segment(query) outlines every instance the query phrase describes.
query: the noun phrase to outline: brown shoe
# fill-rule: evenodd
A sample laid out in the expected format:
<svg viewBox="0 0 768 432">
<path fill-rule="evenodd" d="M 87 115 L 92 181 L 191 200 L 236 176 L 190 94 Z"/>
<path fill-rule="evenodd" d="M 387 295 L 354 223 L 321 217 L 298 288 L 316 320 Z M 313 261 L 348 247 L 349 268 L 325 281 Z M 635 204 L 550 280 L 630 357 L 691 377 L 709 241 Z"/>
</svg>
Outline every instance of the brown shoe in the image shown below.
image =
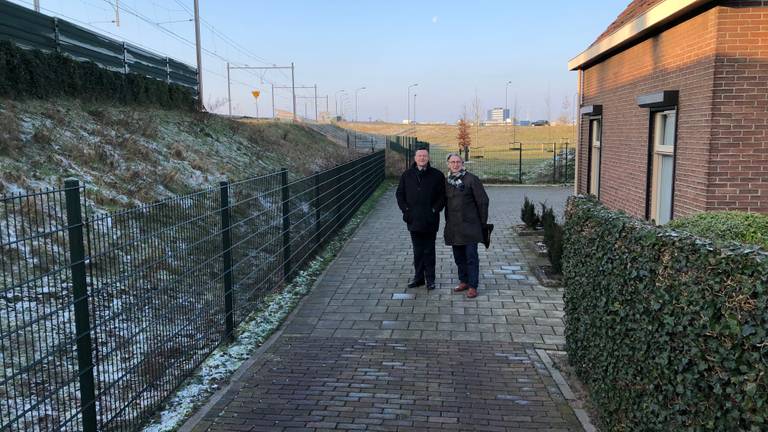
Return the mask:
<svg viewBox="0 0 768 432">
<path fill-rule="evenodd" d="M 458 286 L 456 286 L 453 290 L 453 292 L 461 292 L 466 290 L 469 289 L 469 285 L 467 283 L 461 282 L 460 282 Z"/>
<path fill-rule="evenodd" d="M 473 298 L 477 297 L 478 294 L 476 289 L 475 288 L 469 287 L 469 289 L 466 295 L 467 298 Z"/>
</svg>

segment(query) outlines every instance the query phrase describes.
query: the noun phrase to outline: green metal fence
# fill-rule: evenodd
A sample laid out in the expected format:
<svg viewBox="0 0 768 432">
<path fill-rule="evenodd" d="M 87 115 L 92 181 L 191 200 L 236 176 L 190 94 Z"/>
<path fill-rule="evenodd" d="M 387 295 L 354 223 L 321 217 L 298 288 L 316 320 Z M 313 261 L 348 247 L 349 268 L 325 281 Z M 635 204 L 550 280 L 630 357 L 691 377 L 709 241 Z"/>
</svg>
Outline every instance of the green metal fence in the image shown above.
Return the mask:
<svg viewBox="0 0 768 432">
<path fill-rule="evenodd" d="M 0 0 L 0 40 L 9 40 L 21 48 L 41 50 L 48 52 L 57 52 L 79 61 L 92 62 L 106 69 L 122 73 L 135 73 L 187 87 L 193 92 L 197 92 L 197 69 L 180 62 L 151 52 L 122 41 L 118 41 L 101 35 L 69 22 L 55 17 L 50 17 L 4 0 Z"/>
<path fill-rule="evenodd" d="M 0 379 L 0 431 L 132 431 L 140 427 L 154 411 L 219 345 L 235 337 L 234 328 L 262 303 L 266 295 L 280 290 L 314 258 L 321 247 L 336 235 L 384 179 L 384 151 L 380 151 L 325 171 L 290 181 L 286 170 L 216 187 L 132 209 L 108 213 L 93 211 L 88 190 L 72 179 L 60 190 L 0 197 L 0 359 L 4 371 Z"/>
<path fill-rule="evenodd" d="M 575 147 L 566 140 L 560 142 L 542 143 L 516 143 L 507 149 L 486 152 L 481 149 L 471 149 L 468 154 L 460 153 L 465 159 L 465 168 L 486 182 L 532 184 L 552 184 L 573 182 L 575 171 Z M 447 175 L 448 171 L 446 157 L 451 153 L 459 153 L 458 149 L 450 151 L 447 146 L 434 145 L 409 136 L 386 136 L 387 150 L 402 157 L 404 170 L 411 165 L 416 148 L 425 147 L 429 149 L 432 166 L 441 170 Z"/>
</svg>

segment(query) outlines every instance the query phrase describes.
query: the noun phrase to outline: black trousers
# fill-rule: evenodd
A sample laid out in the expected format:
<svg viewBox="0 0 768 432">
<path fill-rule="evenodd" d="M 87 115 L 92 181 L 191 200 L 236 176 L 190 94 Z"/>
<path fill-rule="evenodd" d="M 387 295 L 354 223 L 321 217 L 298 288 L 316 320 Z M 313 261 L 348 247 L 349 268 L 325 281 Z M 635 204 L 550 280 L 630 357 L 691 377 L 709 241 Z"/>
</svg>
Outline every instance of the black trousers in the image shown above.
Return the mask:
<svg viewBox="0 0 768 432">
<path fill-rule="evenodd" d="M 435 273 L 436 259 L 435 248 L 436 232 L 410 232 L 413 247 L 414 263 L 414 280 L 424 280 L 428 283 L 435 281 Z"/>
</svg>

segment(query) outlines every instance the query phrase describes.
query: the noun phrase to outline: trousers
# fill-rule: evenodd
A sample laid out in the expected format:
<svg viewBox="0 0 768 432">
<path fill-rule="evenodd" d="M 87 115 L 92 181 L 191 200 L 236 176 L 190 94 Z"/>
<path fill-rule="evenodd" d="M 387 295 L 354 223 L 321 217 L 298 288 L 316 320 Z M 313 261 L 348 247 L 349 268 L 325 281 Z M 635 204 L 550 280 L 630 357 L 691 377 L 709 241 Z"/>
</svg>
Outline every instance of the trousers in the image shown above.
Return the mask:
<svg viewBox="0 0 768 432">
<path fill-rule="evenodd" d="M 452 246 L 454 260 L 457 266 L 458 270 L 459 281 L 466 283 L 471 287 L 477 289 L 479 282 L 479 269 L 478 246 L 477 242 L 465 245 L 457 246 Z"/>
<path fill-rule="evenodd" d="M 419 281 L 424 280 L 428 283 L 435 282 L 435 271 L 436 261 L 435 246 L 436 232 L 410 232 L 413 248 L 414 280 Z"/>
</svg>

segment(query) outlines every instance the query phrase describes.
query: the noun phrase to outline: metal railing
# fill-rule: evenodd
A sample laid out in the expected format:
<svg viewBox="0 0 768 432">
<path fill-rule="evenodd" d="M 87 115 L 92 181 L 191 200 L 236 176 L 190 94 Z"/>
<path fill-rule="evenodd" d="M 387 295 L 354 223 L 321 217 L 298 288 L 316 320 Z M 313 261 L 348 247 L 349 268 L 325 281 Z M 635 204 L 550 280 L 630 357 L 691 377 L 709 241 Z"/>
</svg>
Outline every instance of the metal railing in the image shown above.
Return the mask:
<svg viewBox="0 0 768 432">
<path fill-rule="evenodd" d="M 88 61 L 93 62 L 103 68 L 122 73 L 135 73 L 186 87 L 195 94 L 198 86 L 197 69 L 165 56 L 159 55 L 126 42 L 116 40 L 91 31 L 65 20 L 45 15 L 4 0 L 0 0 L 0 40 L 7 40 L 23 48 L 40 50 L 48 52 L 57 52 L 78 61 Z"/>
<path fill-rule="evenodd" d="M 64 189 L 3 197 L 0 209 L 0 256 L 3 279 L 0 295 L 0 351 L 4 371 L 0 383 L 0 430 L 57 430 L 90 431 L 135 430 L 193 372 L 216 347 L 234 337 L 236 329 L 268 294 L 281 290 L 317 253 L 319 248 L 343 227 L 384 178 L 384 152 L 379 151 L 335 168 L 290 181 L 286 170 L 205 190 L 124 211 L 95 212 L 87 190 L 75 180 L 66 181 Z"/>
</svg>

